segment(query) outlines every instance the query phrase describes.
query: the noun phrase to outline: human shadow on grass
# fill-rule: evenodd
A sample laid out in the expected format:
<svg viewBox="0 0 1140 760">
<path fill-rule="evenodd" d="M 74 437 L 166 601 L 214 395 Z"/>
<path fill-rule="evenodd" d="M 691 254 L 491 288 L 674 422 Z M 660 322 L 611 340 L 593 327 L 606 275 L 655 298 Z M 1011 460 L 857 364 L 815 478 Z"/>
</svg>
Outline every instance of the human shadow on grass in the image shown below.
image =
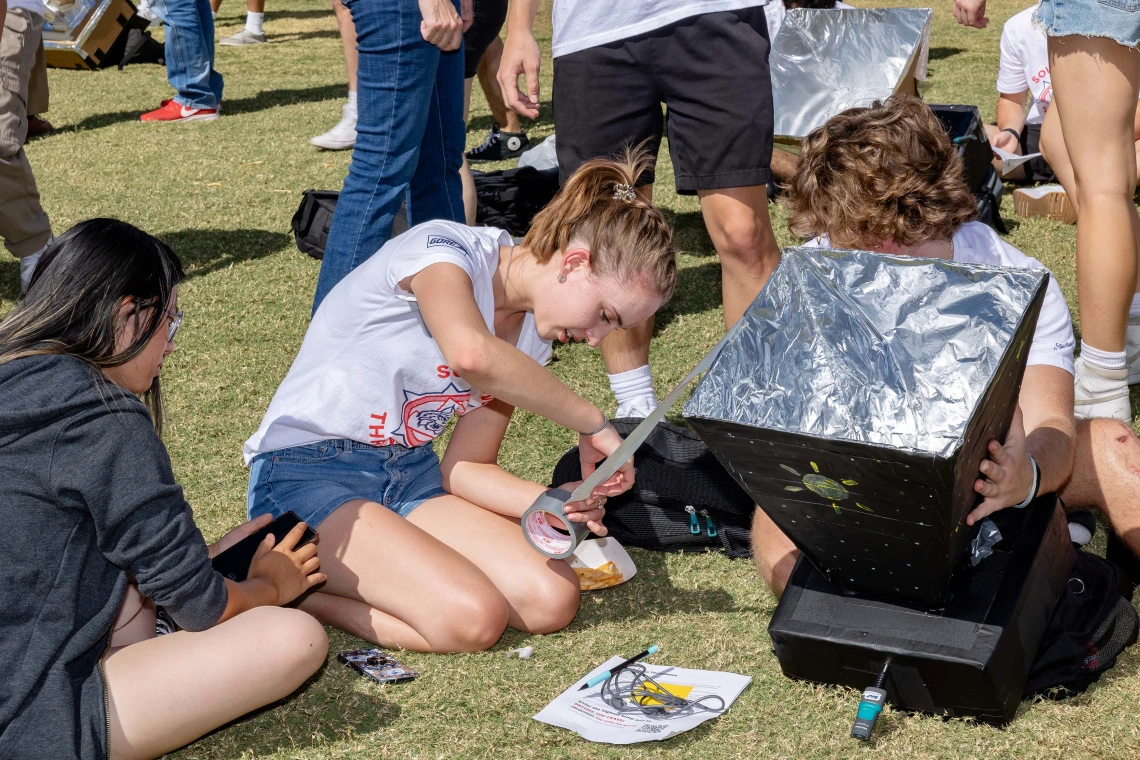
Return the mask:
<svg viewBox="0 0 1140 760">
<path fill-rule="evenodd" d="M 270 40 L 270 44 L 318 39 L 340 39 L 339 30 L 313 30 L 315 31 L 273 34 Z M 343 91 L 346 87 L 342 85 L 341 88 Z"/>
<path fill-rule="evenodd" d="M 965 51 L 965 49 L 956 47 L 931 47 L 929 50 L 929 60 L 934 61 L 947 59 L 955 56 Z"/>
<path fill-rule="evenodd" d="M 172 248 L 181 260 L 188 278 L 200 277 L 237 263 L 259 259 L 274 253 L 291 244 L 292 237 L 286 233 L 255 229 L 220 230 L 216 229 L 186 229 L 178 231 L 160 234 L 160 238 Z"/>
<path fill-rule="evenodd" d="M 224 103 L 224 115 L 229 116 L 260 111 L 280 106 L 343 99 L 345 91 L 345 84 L 301 88 L 264 90 L 253 96 L 231 100 L 227 99 Z M 125 122 L 137 121 L 144 110 L 127 110 L 93 115 L 85 118 L 74 124 L 67 124 L 59 126 L 50 134 L 40 139 L 46 141 L 57 139 L 63 135 L 75 132 L 90 131 Z M 337 36 L 334 32 L 327 36 Z"/>
<path fill-rule="evenodd" d="M 260 718 L 276 711 L 282 711 L 280 716 L 287 719 L 291 735 L 304 737 L 321 736 L 334 742 L 348 731 L 355 736 L 373 733 L 397 721 L 401 714 L 400 705 L 353 687 L 352 680 L 354 676 L 337 663 L 327 662 L 297 690 L 284 699 L 255 710 L 217 729 L 197 741 L 209 744 L 216 741 L 224 744 L 227 755 L 234 757 L 259 757 L 275 753 L 284 747 L 290 738 L 272 726 L 266 726 Z"/>
</svg>

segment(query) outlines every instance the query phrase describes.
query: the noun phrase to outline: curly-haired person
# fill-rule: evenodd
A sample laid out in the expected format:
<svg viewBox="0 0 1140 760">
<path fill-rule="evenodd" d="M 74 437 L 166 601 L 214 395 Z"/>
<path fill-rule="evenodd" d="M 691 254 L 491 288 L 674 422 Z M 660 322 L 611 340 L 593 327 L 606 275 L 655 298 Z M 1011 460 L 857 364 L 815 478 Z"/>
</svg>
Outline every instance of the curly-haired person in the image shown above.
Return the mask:
<svg viewBox="0 0 1140 760">
<path fill-rule="evenodd" d="M 975 221 L 975 200 L 964 181 L 958 157 L 941 124 L 927 106 L 911 96 L 895 95 L 885 102 L 841 112 L 805 138 L 801 158 L 785 199 L 792 232 L 816 245 L 1002 266 L 1043 268 L 1042 264 L 1003 241 L 991 228 Z M 1051 279 L 1031 346 L 1017 411 L 1005 442 L 991 441 L 973 488 L 984 498 L 966 518 L 970 525 L 997 510 L 1022 504 L 1034 493 L 1060 493 L 1068 510 L 1097 507 L 1134 551 L 1140 553 L 1140 512 L 1133 496 L 1140 488 L 1140 442 L 1127 425 L 1111 419 L 1073 420 L 1073 333 L 1069 311 L 1056 281 Z M 776 594 L 781 594 L 798 553 L 793 544 L 761 510 L 756 510 L 753 526 L 753 556 L 763 578 Z"/>
</svg>

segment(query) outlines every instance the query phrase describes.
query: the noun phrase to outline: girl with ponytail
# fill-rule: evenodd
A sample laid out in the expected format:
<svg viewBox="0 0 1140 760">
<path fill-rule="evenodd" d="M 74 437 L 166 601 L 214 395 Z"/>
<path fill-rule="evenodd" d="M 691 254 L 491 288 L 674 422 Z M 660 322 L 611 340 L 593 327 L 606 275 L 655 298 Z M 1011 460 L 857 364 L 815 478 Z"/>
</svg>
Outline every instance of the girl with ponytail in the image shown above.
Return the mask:
<svg viewBox="0 0 1140 760">
<path fill-rule="evenodd" d="M 636 197 L 632 188 L 649 163 L 644 153 L 628 152 L 619 160 L 595 160 L 583 166 L 537 217 L 523 242 L 515 246 L 506 231 L 439 221 L 421 224 L 389 242 L 337 285 L 318 307 L 296 359 L 243 453 L 251 468 L 248 504 L 250 518 L 292 510 L 320 531 L 319 557 L 328 581 L 299 605 L 326 623 L 386 647 L 441 652 L 482 650 L 494 645 L 507 626 L 533 634 L 561 630 L 574 618 L 580 601 L 577 577 L 566 562 L 547 559 L 528 547 L 518 518 L 546 487 L 520 479 L 497 466 L 499 449 L 515 406 L 578 432 L 584 475 L 621 443 L 602 412 L 544 369 L 554 341 L 584 341 L 596 347 L 610 331 L 642 323 L 672 296 L 677 274 L 671 231 L 658 209 Z M 631 462 L 583 503 L 567 504 L 567 518 L 603 535 L 604 498 L 626 491 L 634 482 Z M 458 418 L 441 463 L 431 445 L 453 416 Z"/>
</svg>

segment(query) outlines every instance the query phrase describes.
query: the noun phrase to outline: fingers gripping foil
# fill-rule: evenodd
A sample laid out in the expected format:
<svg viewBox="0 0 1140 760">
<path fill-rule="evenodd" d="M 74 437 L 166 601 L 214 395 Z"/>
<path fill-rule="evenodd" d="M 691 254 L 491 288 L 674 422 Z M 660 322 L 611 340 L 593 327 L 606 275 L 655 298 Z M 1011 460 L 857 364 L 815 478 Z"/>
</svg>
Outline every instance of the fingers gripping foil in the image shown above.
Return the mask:
<svg viewBox="0 0 1140 760">
<path fill-rule="evenodd" d="M 571 522 L 564 517 L 563 508 L 571 494 L 561 489 L 549 489 L 540 496 L 523 515 L 521 521 L 524 535 L 531 546 L 541 553 L 555 559 L 565 559 L 571 556 L 581 542 L 588 535 L 588 529 L 579 523 Z M 549 516 L 556 518 L 566 526 L 563 530 L 556 529 Z"/>
</svg>

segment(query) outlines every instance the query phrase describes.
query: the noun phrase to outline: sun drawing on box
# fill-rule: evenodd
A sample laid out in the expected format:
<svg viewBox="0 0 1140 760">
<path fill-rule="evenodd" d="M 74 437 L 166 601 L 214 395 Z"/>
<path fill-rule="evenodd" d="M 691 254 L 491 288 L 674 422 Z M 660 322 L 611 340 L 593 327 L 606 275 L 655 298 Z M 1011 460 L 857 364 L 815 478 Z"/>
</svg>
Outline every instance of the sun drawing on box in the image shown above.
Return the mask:
<svg viewBox="0 0 1140 760">
<path fill-rule="evenodd" d="M 850 494 L 845 486 L 854 486 L 858 485 L 856 481 L 848 479 L 837 481 L 821 474 L 818 466 L 814 461 L 809 463 L 814 471 L 803 476 L 789 465 L 784 464 L 780 465 L 783 469 L 798 477 L 802 478 L 803 486 L 785 486 L 785 491 L 798 492 L 806 489 L 832 502 L 831 505 L 837 514 L 842 514 L 841 509 L 838 502 L 847 499 Z M 856 507 L 869 512 L 873 512 L 872 508 L 855 501 Z"/>
</svg>

